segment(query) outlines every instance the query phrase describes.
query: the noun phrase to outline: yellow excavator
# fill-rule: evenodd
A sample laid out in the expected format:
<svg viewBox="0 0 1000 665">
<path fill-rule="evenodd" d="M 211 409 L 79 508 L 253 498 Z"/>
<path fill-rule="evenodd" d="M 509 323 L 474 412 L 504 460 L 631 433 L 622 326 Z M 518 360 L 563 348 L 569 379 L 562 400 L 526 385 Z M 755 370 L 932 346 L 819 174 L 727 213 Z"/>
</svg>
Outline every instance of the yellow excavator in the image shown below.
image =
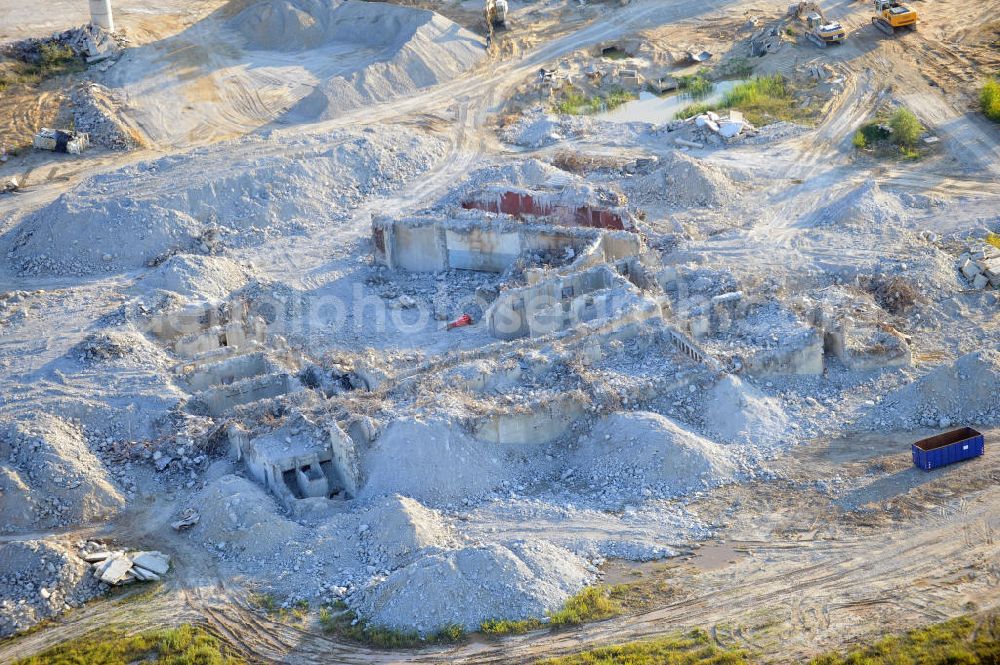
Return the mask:
<svg viewBox="0 0 1000 665">
<path fill-rule="evenodd" d="M 840 23 L 826 19 L 817 2 L 805 0 L 795 5 L 791 5 L 794 12 L 800 19 L 804 19 L 807 25 L 806 38 L 821 48 L 825 48 L 832 44 L 841 44 L 846 38 L 846 31 Z"/>
<path fill-rule="evenodd" d="M 875 15 L 871 20 L 873 25 L 885 34 L 892 35 L 902 29 L 916 30 L 918 21 L 917 12 L 909 6 L 898 0 L 874 0 Z"/>
</svg>

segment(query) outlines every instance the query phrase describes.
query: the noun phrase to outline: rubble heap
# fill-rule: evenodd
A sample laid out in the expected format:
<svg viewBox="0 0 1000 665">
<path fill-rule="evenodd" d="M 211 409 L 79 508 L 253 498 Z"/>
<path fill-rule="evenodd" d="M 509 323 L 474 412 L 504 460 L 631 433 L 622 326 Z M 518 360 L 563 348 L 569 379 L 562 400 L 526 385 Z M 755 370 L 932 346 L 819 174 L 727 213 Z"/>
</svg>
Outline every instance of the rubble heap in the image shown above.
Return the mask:
<svg viewBox="0 0 1000 665">
<path fill-rule="evenodd" d="M 959 258 L 958 266 L 963 275 L 968 279 L 973 288 L 980 290 L 990 287 L 1000 290 L 1000 248 L 984 243 L 980 248 L 968 248 Z"/>
<path fill-rule="evenodd" d="M 109 551 L 101 548 L 98 543 L 89 542 L 80 552 L 80 557 L 92 566 L 94 577 L 107 584 L 115 586 L 128 584 L 137 581 L 158 581 L 169 569 L 169 557 L 157 551 L 137 551 L 128 553 L 124 550 Z"/>
</svg>

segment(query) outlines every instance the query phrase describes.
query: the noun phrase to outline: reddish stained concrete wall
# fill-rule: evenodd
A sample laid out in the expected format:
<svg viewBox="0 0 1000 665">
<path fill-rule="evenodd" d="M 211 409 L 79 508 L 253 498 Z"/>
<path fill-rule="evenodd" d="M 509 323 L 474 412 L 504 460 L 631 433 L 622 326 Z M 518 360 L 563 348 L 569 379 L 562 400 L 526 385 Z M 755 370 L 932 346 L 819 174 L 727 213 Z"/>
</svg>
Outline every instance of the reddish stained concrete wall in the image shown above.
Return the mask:
<svg viewBox="0 0 1000 665">
<path fill-rule="evenodd" d="M 508 214 L 520 218 L 525 215 L 554 217 L 561 225 L 599 228 L 613 230 L 633 230 L 627 228 L 620 215 L 609 210 L 596 209 L 586 206 L 574 208 L 538 201 L 530 194 L 508 191 L 491 200 L 482 200 L 474 199 L 463 201 L 462 207 L 466 209 L 476 209 L 494 213 Z"/>
</svg>

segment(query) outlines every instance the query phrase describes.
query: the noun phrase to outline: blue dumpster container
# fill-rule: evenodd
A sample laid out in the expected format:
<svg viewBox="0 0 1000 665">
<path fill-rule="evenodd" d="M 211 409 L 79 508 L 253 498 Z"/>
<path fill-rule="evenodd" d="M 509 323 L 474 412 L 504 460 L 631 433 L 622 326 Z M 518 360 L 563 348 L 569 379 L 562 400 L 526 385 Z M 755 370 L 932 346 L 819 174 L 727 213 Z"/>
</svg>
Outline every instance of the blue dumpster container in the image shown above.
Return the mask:
<svg viewBox="0 0 1000 665">
<path fill-rule="evenodd" d="M 964 460 L 984 455 L 984 435 L 973 428 L 965 427 L 922 439 L 912 444 L 911 448 L 913 461 L 917 467 L 927 471 Z"/>
</svg>

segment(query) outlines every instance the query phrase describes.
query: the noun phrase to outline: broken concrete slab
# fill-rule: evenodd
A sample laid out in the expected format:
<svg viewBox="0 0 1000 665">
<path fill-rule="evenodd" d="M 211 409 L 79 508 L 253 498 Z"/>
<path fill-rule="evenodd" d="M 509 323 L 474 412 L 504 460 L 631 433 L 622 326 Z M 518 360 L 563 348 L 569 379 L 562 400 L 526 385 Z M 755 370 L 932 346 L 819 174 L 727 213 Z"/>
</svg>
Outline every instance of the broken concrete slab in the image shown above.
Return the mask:
<svg viewBox="0 0 1000 665">
<path fill-rule="evenodd" d="M 146 570 L 161 575 L 167 572 L 169 568 L 169 556 L 165 555 L 158 551 L 145 551 L 132 554 L 131 557 L 133 564 Z"/>
<path fill-rule="evenodd" d="M 100 569 L 99 579 L 107 584 L 116 585 L 122 583 L 132 568 L 132 563 L 130 559 L 124 555 L 115 554 L 112 558 L 108 559 L 105 566 Z"/>
</svg>

